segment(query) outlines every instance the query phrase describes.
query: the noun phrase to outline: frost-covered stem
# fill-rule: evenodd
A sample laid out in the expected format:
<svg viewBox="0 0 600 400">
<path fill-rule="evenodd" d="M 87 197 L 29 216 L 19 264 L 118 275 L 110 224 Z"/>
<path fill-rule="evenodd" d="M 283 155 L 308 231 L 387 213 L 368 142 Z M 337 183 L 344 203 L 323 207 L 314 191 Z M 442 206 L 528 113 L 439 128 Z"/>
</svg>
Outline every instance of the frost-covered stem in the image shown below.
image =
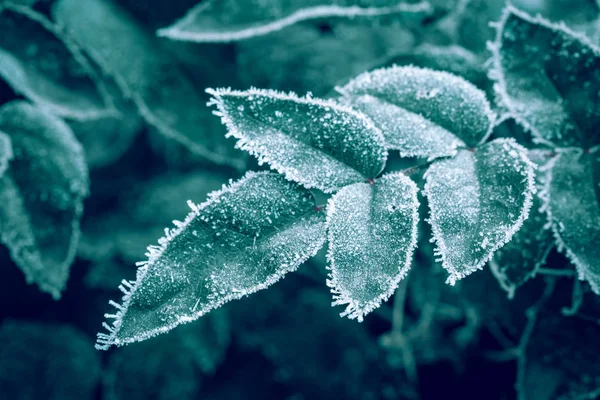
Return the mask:
<svg viewBox="0 0 600 400">
<path fill-rule="evenodd" d="M 487 327 L 489 331 L 500 344 L 505 349 L 502 351 L 507 351 L 513 349 L 517 347 L 503 332 L 495 321 L 491 321 L 486 324 L 486 328 Z"/>
<path fill-rule="evenodd" d="M 404 316 L 404 311 L 407 293 L 407 287 L 408 275 L 400 283 L 396 291 L 394 296 L 394 300 L 392 318 L 392 332 L 400 333 L 401 334 L 403 330 Z"/>
<path fill-rule="evenodd" d="M 562 269 L 542 268 L 538 268 L 537 274 L 548 276 L 559 277 L 571 277 L 575 275 L 574 270 Z"/>
<path fill-rule="evenodd" d="M 570 307 L 564 307 L 560 310 L 564 316 L 572 316 L 576 314 L 580 308 L 582 304 L 583 300 L 583 291 L 581 285 L 581 281 L 575 277 L 573 280 L 572 299 Z"/>
<path fill-rule="evenodd" d="M 493 362 L 507 362 L 512 361 L 518 359 L 521 350 L 517 347 L 507 349 L 498 351 L 488 351 L 484 353 L 484 357 L 489 360 Z"/>
</svg>

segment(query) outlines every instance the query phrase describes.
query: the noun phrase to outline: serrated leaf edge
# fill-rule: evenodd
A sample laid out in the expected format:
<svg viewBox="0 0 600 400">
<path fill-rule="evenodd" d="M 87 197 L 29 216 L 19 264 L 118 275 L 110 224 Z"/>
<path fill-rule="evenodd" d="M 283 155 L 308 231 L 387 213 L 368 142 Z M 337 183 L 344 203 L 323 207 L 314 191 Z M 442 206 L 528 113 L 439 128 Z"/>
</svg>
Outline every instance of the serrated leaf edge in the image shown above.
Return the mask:
<svg viewBox="0 0 600 400">
<path fill-rule="evenodd" d="M 220 299 L 209 307 L 204 308 L 190 316 L 177 316 L 177 320 L 166 326 L 150 330 L 141 334 L 137 334 L 134 338 L 121 339 L 117 337 L 124 316 L 131 302 L 132 296 L 143 281 L 148 270 L 163 254 L 172 240 L 185 230 L 188 225 L 197 217 L 204 208 L 210 205 L 222 195 L 228 193 L 232 193 L 250 179 L 262 175 L 273 174 L 268 171 L 257 172 L 249 171 L 240 179 L 234 182 L 230 180 L 228 185 L 224 184 L 221 190 L 210 192 L 206 201 L 198 205 L 188 199 L 188 204 L 191 210 L 183 222 L 173 220 L 175 228 L 165 228 L 165 236 L 158 240 L 159 245 L 149 245 L 146 255 L 149 259 L 137 263 L 138 268 L 135 281 L 123 280 L 119 288 L 124 294 L 120 304 L 110 300 L 109 304 L 117 309 L 116 314 L 104 314 L 105 318 L 114 320 L 111 327 L 107 322 L 103 322 L 103 326 L 109 333 L 97 333 L 97 338 L 95 346 L 96 350 L 107 350 L 113 345 L 119 346 L 147 339 L 169 331 L 181 324 L 192 322 L 208 312 L 221 306 L 229 301 L 239 299 L 268 287 L 280 280 L 286 274 L 295 270 L 304 262 L 315 255 L 322 247 L 326 241 L 325 234 L 321 241 L 314 243 L 314 247 L 303 257 L 297 260 L 296 264 L 289 266 L 266 281 L 242 293 L 232 293 Z"/>
<path fill-rule="evenodd" d="M 379 173 L 384 169 L 388 154 L 383 134 L 369 117 L 349 107 L 340 104 L 332 100 L 326 100 L 315 98 L 309 93 L 303 98 L 292 92 L 287 93 L 268 89 L 258 89 L 253 87 L 246 91 L 234 90 L 228 88 L 206 89 L 207 93 L 213 96 L 207 104 L 209 106 L 216 106 L 217 110 L 212 113 L 221 118 L 222 123 L 226 126 L 228 131 L 225 137 L 233 137 L 238 140 L 236 147 L 246 151 L 258 159 L 259 164 L 267 163 L 273 169 L 281 174 L 290 181 L 298 183 L 308 189 L 316 188 L 326 193 L 333 193 L 340 189 L 313 183 L 296 174 L 292 174 L 293 169 L 273 160 L 270 156 L 256 149 L 250 142 L 244 133 L 239 130 L 224 108 L 223 96 L 249 97 L 254 95 L 271 97 L 280 100 L 288 100 L 299 103 L 331 108 L 338 111 L 350 114 L 365 124 L 366 128 L 373 132 L 373 137 L 377 143 L 383 150 L 384 161 Z M 351 168 L 366 179 L 375 177 L 367 177 L 361 172 L 348 165 Z M 324 153 L 323 156 L 334 158 Z M 338 163 L 343 163 L 336 159 Z"/>
<path fill-rule="evenodd" d="M 526 176 L 523 181 L 527 184 L 524 203 L 519 217 L 513 225 L 506 233 L 504 238 L 490 247 L 486 256 L 481 259 L 478 263 L 472 266 L 468 266 L 464 272 L 457 271 L 455 267 L 448 262 L 445 251 L 447 247 L 444 241 L 439 227 L 433 222 L 435 213 L 430 205 L 429 210 L 429 217 L 427 221 L 430 225 L 432 229 L 432 237 L 430 241 L 435 244 L 434 254 L 437 262 L 441 261 L 444 268 L 450 274 L 447 279 L 446 283 L 454 286 L 457 281 L 484 267 L 492 258 L 495 252 L 511 240 L 514 234 L 519 231 L 524 222 L 529 216 L 529 212 L 533 203 L 533 196 L 536 191 L 535 180 L 535 170 L 537 166 L 527 158 L 527 150 L 516 142 L 513 138 L 499 138 L 492 142 L 506 142 L 515 147 L 519 155 L 519 159 L 525 163 L 526 169 Z M 428 199 L 430 195 L 430 186 L 427 180 L 428 174 L 431 168 L 438 163 L 434 163 L 425 173 L 424 177 L 426 181 L 423 192 Z"/>
<path fill-rule="evenodd" d="M 412 205 L 413 205 L 411 238 L 404 263 L 400 267 L 398 273 L 394 279 L 390 281 L 387 291 L 381 294 L 376 298 L 368 303 L 364 307 L 360 307 L 353 299 L 350 293 L 340 288 L 336 274 L 335 265 L 335 260 L 333 256 L 333 235 L 329 229 L 331 222 L 331 216 L 335 208 L 335 199 L 341 191 L 336 194 L 329 199 L 327 205 L 327 214 L 326 223 L 327 235 L 329 246 L 326 256 L 328 263 L 327 267 L 328 273 L 326 283 L 330 290 L 333 296 L 332 306 L 342 305 L 346 305 L 346 309 L 339 316 L 346 317 L 362 322 L 365 316 L 375 309 L 379 307 L 383 302 L 388 300 L 395 291 L 400 281 L 407 275 L 411 265 L 414 252 L 416 248 L 418 239 L 419 209 L 420 204 L 417 195 L 419 190 L 416 184 L 407 176 L 401 172 L 385 174 L 383 177 L 399 177 L 412 191 Z"/>
<path fill-rule="evenodd" d="M 200 3 L 187 12 L 185 16 L 169 26 L 156 31 L 157 36 L 180 41 L 205 42 L 229 42 L 242 40 L 275 32 L 302 21 L 314 19 L 333 17 L 347 17 L 347 18 L 380 16 L 397 13 L 405 13 L 432 12 L 432 7 L 427 1 L 414 4 L 408 4 L 400 1 L 396 6 L 378 7 L 367 7 L 351 6 L 347 7 L 332 5 L 317 6 L 298 10 L 288 16 L 278 20 L 270 22 L 262 26 L 243 29 L 231 32 L 208 32 L 198 33 L 182 31 L 181 27 L 193 21 L 197 16 L 210 6 L 210 2 L 204 2 Z"/>
</svg>

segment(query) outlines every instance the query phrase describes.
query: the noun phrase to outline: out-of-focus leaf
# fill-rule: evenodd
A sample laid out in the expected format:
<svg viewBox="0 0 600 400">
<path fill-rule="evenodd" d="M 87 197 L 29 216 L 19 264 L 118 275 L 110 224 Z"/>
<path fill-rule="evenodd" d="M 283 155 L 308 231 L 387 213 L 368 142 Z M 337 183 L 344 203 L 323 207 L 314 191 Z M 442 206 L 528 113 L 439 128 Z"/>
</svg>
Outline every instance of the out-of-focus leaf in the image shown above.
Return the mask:
<svg viewBox="0 0 600 400">
<path fill-rule="evenodd" d="M 326 101 L 310 97 L 301 98 L 293 94 L 285 94 L 273 91 L 252 89 L 244 92 L 225 89 L 216 90 L 208 89 L 213 96 L 210 104 L 217 105 L 218 114 L 228 129 L 228 135 L 240 140 L 237 146 L 257 157 L 260 163 L 266 162 L 272 168 L 283 174 L 289 179 L 310 188 L 317 188 L 326 192 L 332 192 L 352 183 L 362 182 L 375 177 L 383 170 L 387 156 L 382 135 L 378 128 L 362 114 L 331 101 Z"/>
<path fill-rule="evenodd" d="M 358 183 L 345 187 L 330 199 L 327 208 L 327 224 L 329 248 L 328 257 L 330 264 L 330 278 L 327 283 L 334 295 L 334 305 L 346 305 L 346 310 L 341 314 L 362 322 L 364 316 L 376 308 L 393 294 L 399 282 L 407 273 L 410 267 L 414 250 L 417 243 L 417 227 L 419 220 L 418 209 L 417 188 L 414 182 L 402 173 L 383 175 L 372 185 L 365 183 Z"/>
<path fill-rule="evenodd" d="M 202 385 L 203 375 L 212 374 L 223 360 L 230 341 L 229 322 L 224 310 L 218 310 L 197 321 L 182 326 L 167 335 L 163 335 L 152 340 L 117 350 L 110 358 L 104 381 L 104 400 L 144 400 L 148 399 L 167 400 L 191 400 L 199 398 L 199 390 Z"/>
<path fill-rule="evenodd" d="M 263 1 L 249 0 L 209 0 L 200 3 L 189 11 L 184 18 L 169 27 L 159 30 L 156 34 L 172 39 L 199 42 L 225 42 L 241 40 L 263 35 L 279 30 L 304 20 L 338 17 L 352 18 L 361 17 L 374 17 L 395 14 L 425 14 L 431 11 L 430 5 L 426 2 L 412 4 L 397 0 L 380 0 L 368 2 L 361 0 L 269 0 Z"/>
<path fill-rule="evenodd" d="M 11 141 L 9 136 L 0 131 L 0 177 L 1 179 L 9 165 L 10 160 L 14 157 Z"/>
<path fill-rule="evenodd" d="M 101 369 L 99 355 L 93 348 L 91 339 L 76 329 L 66 325 L 46 324 L 38 322 L 30 322 L 6 320 L 0 329 L 0 340 L 3 344 L 0 348 L 0 393 L 3 399 L 20 400 L 34 400 L 41 399 L 54 400 L 73 399 L 90 400 L 94 399 L 95 388 L 100 376 Z"/>
<path fill-rule="evenodd" d="M 477 270 L 482 268 L 498 249 L 505 245 L 519 229 L 528 216 L 535 190 L 534 181 L 534 164 L 526 157 L 526 150 L 511 139 L 497 139 L 478 148 L 473 153 L 463 150 L 454 158 L 437 161 L 425 173 L 426 182 L 424 192 L 428 199 L 430 208 L 429 222 L 432 226 L 433 236 L 437 246 L 435 252 L 450 275 L 447 280 L 451 284 Z"/>
<path fill-rule="evenodd" d="M 28 282 L 33 282 L 57 300 L 66 284 L 79 236 L 79 222 L 83 209 L 83 198 L 88 194 L 88 174 L 82 149 L 67 125 L 56 117 L 27 103 L 18 101 L 0 107 L 0 130 L 10 136 L 14 154 L 8 170 L 0 180 L 0 221 L 1 241 L 10 248 L 11 257 L 23 271 Z"/>
<path fill-rule="evenodd" d="M 600 199 L 599 195 L 600 161 L 599 153 L 586 154 L 579 150 L 568 150 L 560 152 L 556 159 L 548 165 L 548 175 L 543 195 L 545 199 L 549 219 L 559 250 L 564 251 L 576 268 L 580 279 L 588 281 L 592 289 L 596 294 L 600 294 L 600 241 Z"/>
<path fill-rule="evenodd" d="M 0 77 L 7 81 L 15 92 L 61 116 L 79 120 L 109 115 L 116 113 L 106 90 L 76 46 L 61 30 L 43 16 L 25 7 L 3 2 L 0 7 Z"/>
<path fill-rule="evenodd" d="M 495 82 L 495 89 L 500 102 L 519 122 L 532 131 L 538 139 L 555 146 L 577 146 L 589 148 L 600 143 L 600 49 L 594 45 L 586 38 L 571 31 L 563 25 L 555 25 L 539 17 L 534 18 L 508 5 L 498 25 L 497 38 L 491 46 L 493 53 L 493 69 L 489 75 Z"/>
<path fill-rule="evenodd" d="M 166 136 L 181 143 L 194 152 L 216 163 L 235 166 L 241 168 L 244 164 L 234 157 L 229 157 L 232 145 L 225 142 L 221 131 L 208 129 L 210 115 L 206 110 L 204 98 L 195 89 L 193 84 L 167 52 L 163 51 L 160 43 L 124 10 L 112 0 L 60 0 L 54 5 L 53 12 L 56 19 L 67 27 L 80 44 L 107 74 L 111 75 L 124 93 L 131 97 L 145 121 Z"/>
<path fill-rule="evenodd" d="M 413 67 L 400 67 L 394 66 L 361 74 L 339 89 L 348 103 L 368 115 L 384 133 L 388 148 L 399 150 L 402 157 L 437 157 L 455 154 L 458 146 L 475 147 L 491 133 L 494 117 L 484 93 L 463 79 L 448 73 Z"/>
<path fill-rule="evenodd" d="M 194 320 L 229 301 L 239 299 L 269 286 L 316 254 L 325 241 L 325 218 L 322 212 L 315 211 L 314 199 L 310 192 L 278 175 L 270 173 L 248 173 L 244 178 L 210 195 L 209 200 L 201 205 L 190 204 L 192 211 L 183 222 L 174 221 L 176 228 L 166 231 L 166 237 L 159 240 L 159 246 L 148 246 L 148 261 L 140 263 L 136 282 L 123 281 L 125 294 L 122 306 L 112 301 L 119 312 L 109 317 L 115 318 L 113 325 L 104 324 L 110 334 L 98 334 L 97 348 L 101 349 L 142 340 L 168 331 L 180 324 Z"/>
</svg>

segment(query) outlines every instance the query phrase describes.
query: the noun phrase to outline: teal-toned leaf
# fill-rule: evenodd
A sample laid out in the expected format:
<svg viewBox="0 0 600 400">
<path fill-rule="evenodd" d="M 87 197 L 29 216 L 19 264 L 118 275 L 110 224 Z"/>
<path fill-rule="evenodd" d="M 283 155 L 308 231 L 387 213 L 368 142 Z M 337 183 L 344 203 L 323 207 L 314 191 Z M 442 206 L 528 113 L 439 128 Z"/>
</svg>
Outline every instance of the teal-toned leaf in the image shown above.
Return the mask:
<svg viewBox="0 0 600 400">
<path fill-rule="evenodd" d="M 503 289 L 507 291 L 509 297 L 513 299 L 516 289 L 535 276 L 537 271 L 546 262 L 546 258 L 555 243 L 552 232 L 547 226 L 547 214 L 542 210 L 542 203 L 538 196 L 534 196 L 530 213 L 519 230 L 508 243 L 496 252 L 490 263 L 491 270 Z"/>
<path fill-rule="evenodd" d="M 566 26 L 553 24 L 539 17 L 534 18 L 510 6 L 505 11 L 499 23 L 496 40 L 491 46 L 493 53 L 493 69 L 489 75 L 495 82 L 495 90 L 500 103 L 540 140 L 558 146 L 578 146 L 589 148 L 600 143 L 600 65 L 600 49 L 584 37 L 569 30 Z"/>
<path fill-rule="evenodd" d="M 600 395 L 600 365 L 595 358 L 599 349 L 597 340 L 599 331 L 598 324 L 594 321 L 588 321 L 577 318 L 565 318 L 561 313 L 545 310 L 539 315 L 531 333 L 526 339 L 526 347 L 518 362 L 518 376 L 516 388 L 519 394 L 518 400 L 590 400 L 597 399 Z"/>
<path fill-rule="evenodd" d="M 452 285 L 458 280 L 483 267 L 496 251 L 508 242 L 519 229 L 528 216 L 535 190 L 534 179 L 534 164 L 526 157 L 526 150 L 511 139 L 497 139 L 478 148 L 473 152 L 462 150 L 454 158 L 437 161 L 425 173 L 426 182 L 424 192 L 428 199 L 430 210 L 430 222 L 437 247 L 435 252 L 442 262 L 445 269 L 451 274 L 446 281 Z"/>
<path fill-rule="evenodd" d="M 260 163 L 266 163 L 289 179 L 310 188 L 317 188 L 326 192 L 333 192 L 347 185 L 365 181 L 378 175 L 384 168 L 387 155 L 382 134 L 367 117 L 332 101 L 326 101 L 310 97 L 300 98 L 295 95 L 266 90 L 251 89 L 247 91 L 217 90 L 207 89 L 214 97 L 209 104 L 218 106 L 217 114 L 228 128 L 228 135 L 238 139 L 238 147 L 257 157 Z"/>
<path fill-rule="evenodd" d="M 4 174 L 7 169 L 10 161 L 14 156 L 11 142 L 9 136 L 0 131 L 0 179 Z"/>
<path fill-rule="evenodd" d="M 115 113 L 111 102 L 106 90 L 98 80 L 90 66 L 72 41 L 56 26 L 42 15 L 35 12 L 26 7 L 7 4 L 0 4 L 0 76 L 19 94 L 59 115 L 79 120 Z"/>
<path fill-rule="evenodd" d="M 417 241 L 417 226 L 419 221 L 417 191 L 417 187 L 413 181 L 401 172 L 382 176 L 373 185 L 366 183 L 358 183 L 343 188 L 329 200 L 327 208 L 327 224 L 329 247 L 328 255 L 330 274 L 327 283 L 334 295 L 334 305 L 346 305 L 346 309 L 341 315 L 361 322 L 366 315 L 376 308 L 393 294 L 399 282 L 408 273 Z"/>
<path fill-rule="evenodd" d="M 579 150 L 569 150 L 558 153 L 559 155 L 549 166 L 546 186 L 543 193 L 547 203 L 547 210 L 557 244 L 560 251 L 564 251 L 576 268 L 580 279 L 588 281 L 595 294 L 600 294 L 600 249 L 598 245 L 600 241 L 600 175 L 600 158 L 598 153 L 586 154 Z"/>
<path fill-rule="evenodd" d="M 322 212 L 315 211 L 314 199 L 310 192 L 274 173 L 248 173 L 244 178 L 210 195 L 209 200 L 201 205 L 190 204 L 192 211 L 183 222 L 174 221 L 176 228 L 165 230 L 167 236 L 159 240 L 159 246 L 148 246 L 148 261 L 140 263 L 136 282 L 124 281 L 122 290 L 126 293 L 122 305 L 112 302 L 117 309 L 117 314 L 106 316 L 115 319 L 112 325 L 104 324 L 110 334 L 98 334 L 97 349 L 106 349 L 112 345 L 121 345 L 142 340 L 168 331 L 180 324 L 192 321 L 231 300 L 239 299 L 269 286 L 310 258 L 321 248 L 325 240 L 325 218 Z"/>
<path fill-rule="evenodd" d="M 171 39 L 198 42 L 227 42 L 241 40 L 270 33 L 305 20 L 338 17 L 352 18 L 361 17 L 374 17 L 395 14 L 421 14 L 430 12 L 432 7 L 426 2 L 411 4 L 397 0 L 380 0 L 373 2 L 361 0 L 302 0 L 292 1 L 282 0 L 252 1 L 238 0 L 210 0 L 200 3 L 189 11 L 182 19 L 169 27 L 159 30 L 157 34 Z"/>
<path fill-rule="evenodd" d="M 53 12 L 56 19 L 68 29 L 96 63 L 108 74 L 112 76 L 125 94 L 130 96 L 144 120 L 164 135 L 182 144 L 190 150 L 216 163 L 242 167 L 240 160 L 229 156 L 232 146 L 225 143 L 222 132 L 210 129 L 211 118 L 205 107 L 205 99 L 195 89 L 191 81 L 172 58 L 169 53 L 164 51 L 155 37 L 149 33 L 131 16 L 114 1 L 92 0 L 60 0 L 54 5 Z"/>
<path fill-rule="evenodd" d="M 441 157 L 455 154 L 457 147 L 465 146 L 472 147 L 477 146 L 491 133 L 494 117 L 484 93 L 462 78 L 451 74 L 422 68 L 393 66 L 361 74 L 339 89 L 349 104 L 368 115 L 382 131 L 385 137 L 388 147 L 399 151 L 402 157 Z"/>
<path fill-rule="evenodd" d="M 197 321 L 183 326 L 166 335 L 161 336 L 149 341 L 119 349 L 111 355 L 104 380 L 104 400 L 142 400 L 151 399 L 170 400 L 194 400 L 202 397 L 199 392 L 203 382 L 204 375 L 212 374 L 223 360 L 230 341 L 230 331 L 228 316 L 222 310 L 218 310 Z"/>
<path fill-rule="evenodd" d="M 86 400 L 95 399 L 95 389 L 101 374 L 100 356 L 93 348 L 92 339 L 72 326 L 11 320 L 5 320 L 0 329 L 0 340 L 3 344 L 0 348 L 0 393 L 3 399 L 20 400 L 46 399 L 51 400 L 77 399 Z"/>
<path fill-rule="evenodd" d="M 79 222 L 83 209 L 83 200 L 88 192 L 88 174 L 82 149 L 69 128 L 62 120 L 25 102 L 12 102 L 0 108 L 0 130 L 10 136 L 14 153 L 8 169 L 0 180 L 0 239 L 9 248 L 12 259 L 23 271 L 28 282 L 34 283 L 57 299 L 66 285 L 70 266 L 74 258 L 79 236 Z"/>
</svg>

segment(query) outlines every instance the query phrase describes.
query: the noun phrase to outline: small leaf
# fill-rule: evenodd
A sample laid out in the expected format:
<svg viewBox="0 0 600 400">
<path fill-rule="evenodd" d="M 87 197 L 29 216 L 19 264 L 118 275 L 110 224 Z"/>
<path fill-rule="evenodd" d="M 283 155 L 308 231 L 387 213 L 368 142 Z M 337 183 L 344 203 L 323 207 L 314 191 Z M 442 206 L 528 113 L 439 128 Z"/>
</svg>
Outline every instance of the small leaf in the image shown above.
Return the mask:
<svg viewBox="0 0 600 400">
<path fill-rule="evenodd" d="M 325 240 L 325 223 L 323 213 L 314 211 L 315 204 L 311 193 L 273 173 L 248 173 L 245 177 L 220 191 L 211 194 L 208 201 L 199 206 L 189 202 L 192 211 L 183 222 L 175 221 L 176 229 L 165 229 L 166 237 L 159 240 L 160 246 L 148 246 L 148 261 L 140 263 L 136 282 L 124 281 L 122 289 L 125 293 L 122 306 L 111 302 L 118 310 L 116 314 L 106 316 L 115 319 L 112 326 L 104 324 L 111 334 L 98 334 L 97 349 L 106 349 L 112 345 L 120 345 L 143 340 L 168 331 L 180 324 L 192 321 L 231 300 L 239 299 L 269 286 L 310 258 L 321 248 Z"/>
<path fill-rule="evenodd" d="M 572 263 L 576 266 L 580 279 L 587 280 L 596 294 L 600 294 L 600 249 L 598 245 L 600 241 L 600 197 L 598 197 L 600 161 L 598 153 L 586 154 L 578 150 L 567 150 L 559 153 L 549 166 L 546 187 L 543 193 L 547 203 L 547 210 L 557 244 L 560 251 L 565 251 Z"/>
<path fill-rule="evenodd" d="M 11 141 L 9 136 L 4 133 L 0 131 L 0 177 L 1 179 L 5 172 L 8 168 L 10 160 L 14 157 Z"/>
<path fill-rule="evenodd" d="M 51 294 L 55 299 L 59 298 L 68 278 L 70 266 L 74 258 L 79 236 L 79 222 L 83 209 L 83 200 L 88 192 L 88 174 L 82 149 L 67 125 L 60 119 L 27 103 L 18 101 L 0 107 L 0 130 L 10 136 L 14 152 L 14 158 L 10 163 L 10 167 L 0 179 L 0 239 L 9 249 L 12 258 L 25 274 L 27 281 L 36 283 L 42 290 Z"/>
<path fill-rule="evenodd" d="M 91 338 L 72 326 L 12 320 L 5 320 L 0 329 L 0 363 L 0 391 L 3 399 L 20 400 L 42 399 L 53 400 L 75 399 L 82 400 L 91 400 L 95 398 L 95 389 L 101 374 L 101 362 L 98 353 L 93 350 Z"/>
<path fill-rule="evenodd" d="M 563 25 L 552 24 L 540 17 L 534 18 L 510 6 L 505 9 L 498 27 L 497 37 L 491 48 L 493 52 L 493 69 L 489 75 L 495 82 L 495 89 L 500 103 L 540 140 L 558 146 L 578 146 L 589 148 L 600 143 L 599 127 L 600 119 L 600 49 L 591 43 L 584 37 L 571 31 Z"/>
<path fill-rule="evenodd" d="M 346 98 L 348 103 L 368 115 L 383 132 L 389 148 L 399 150 L 402 157 L 440 157 L 454 154 L 457 147 L 464 146 L 475 147 L 491 133 L 494 117 L 484 93 L 465 80 L 452 74 L 422 68 L 393 66 L 361 74 L 343 87 L 338 89 Z"/>
<path fill-rule="evenodd" d="M 242 167 L 240 160 L 229 156 L 231 149 L 226 145 L 221 131 L 209 129 L 211 122 L 209 114 L 202 111 L 206 109 L 204 99 L 194 90 L 194 85 L 168 53 L 164 51 L 155 38 L 145 31 L 141 25 L 114 1 L 88 0 L 60 0 L 54 4 L 53 11 L 55 18 L 67 28 L 91 57 L 108 75 L 112 76 L 123 92 L 133 100 L 145 121 L 164 135 L 180 143 L 193 152 L 198 154 L 215 163 Z"/>
<path fill-rule="evenodd" d="M 59 115 L 79 120 L 116 113 L 105 89 L 86 60 L 72 41 L 51 22 L 42 15 L 35 12 L 26 7 L 2 3 L 0 9 L 0 76 L 19 94 Z"/>
<path fill-rule="evenodd" d="M 361 322 L 364 316 L 376 308 L 393 294 L 399 282 L 408 273 L 417 241 L 417 226 L 419 222 L 417 188 L 413 181 L 402 173 L 387 174 L 378 179 L 375 184 L 359 183 L 347 186 L 341 190 L 329 200 L 327 210 L 327 224 L 329 245 L 328 258 L 331 272 L 327 283 L 334 295 L 334 305 L 348 305 L 342 315 Z"/>
<path fill-rule="evenodd" d="M 437 247 L 435 252 L 440 258 L 445 269 L 451 274 L 446 281 L 452 285 L 458 280 L 483 267 L 496 251 L 509 241 L 527 218 L 535 189 L 534 182 L 534 164 L 526 157 L 526 150 L 511 139 L 497 139 L 478 148 L 474 153 L 461 150 L 455 158 L 437 161 L 428 170 L 425 175 L 426 182 L 424 192 L 428 199 L 430 208 L 430 222 Z"/>
<path fill-rule="evenodd" d="M 300 98 L 293 94 L 285 94 L 268 90 L 251 89 L 247 91 L 217 90 L 207 89 L 213 98 L 209 104 L 218 106 L 218 114 L 229 131 L 228 135 L 239 140 L 238 147 L 257 157 L 260 163 L 266 163 L 289 179 L 310 188 L 317 188 L 326 192 L 333 192 L 347 185 L 365 181 L 376 176 L 383 170 L 387 156 L 382 134 L 367 117 L 332 101 L 325 101 L 309 97 Z"/>
<path fill-rule="evenodd" d="M 254 1 L 234 0 L 210 0 L 200 3 L 189 11 L 182 19 L 169 27 L 159 30 L 157 34 L 171 39 L 198 42 L 227 42 L 241 40 L 270 33 L 305 20 L 339 17 L 351 18 L 383 16 L 393 14 L 425 14 L 431 12 L 431 6 L 426 2 L 411 4 L 396 0 L 381 0 L 372 6 L 364 6 L 365 1 L 355 0 L 334 1 L 330 0 L 297 0 L 293 1 L 281 0 Z"/>
</svg>

